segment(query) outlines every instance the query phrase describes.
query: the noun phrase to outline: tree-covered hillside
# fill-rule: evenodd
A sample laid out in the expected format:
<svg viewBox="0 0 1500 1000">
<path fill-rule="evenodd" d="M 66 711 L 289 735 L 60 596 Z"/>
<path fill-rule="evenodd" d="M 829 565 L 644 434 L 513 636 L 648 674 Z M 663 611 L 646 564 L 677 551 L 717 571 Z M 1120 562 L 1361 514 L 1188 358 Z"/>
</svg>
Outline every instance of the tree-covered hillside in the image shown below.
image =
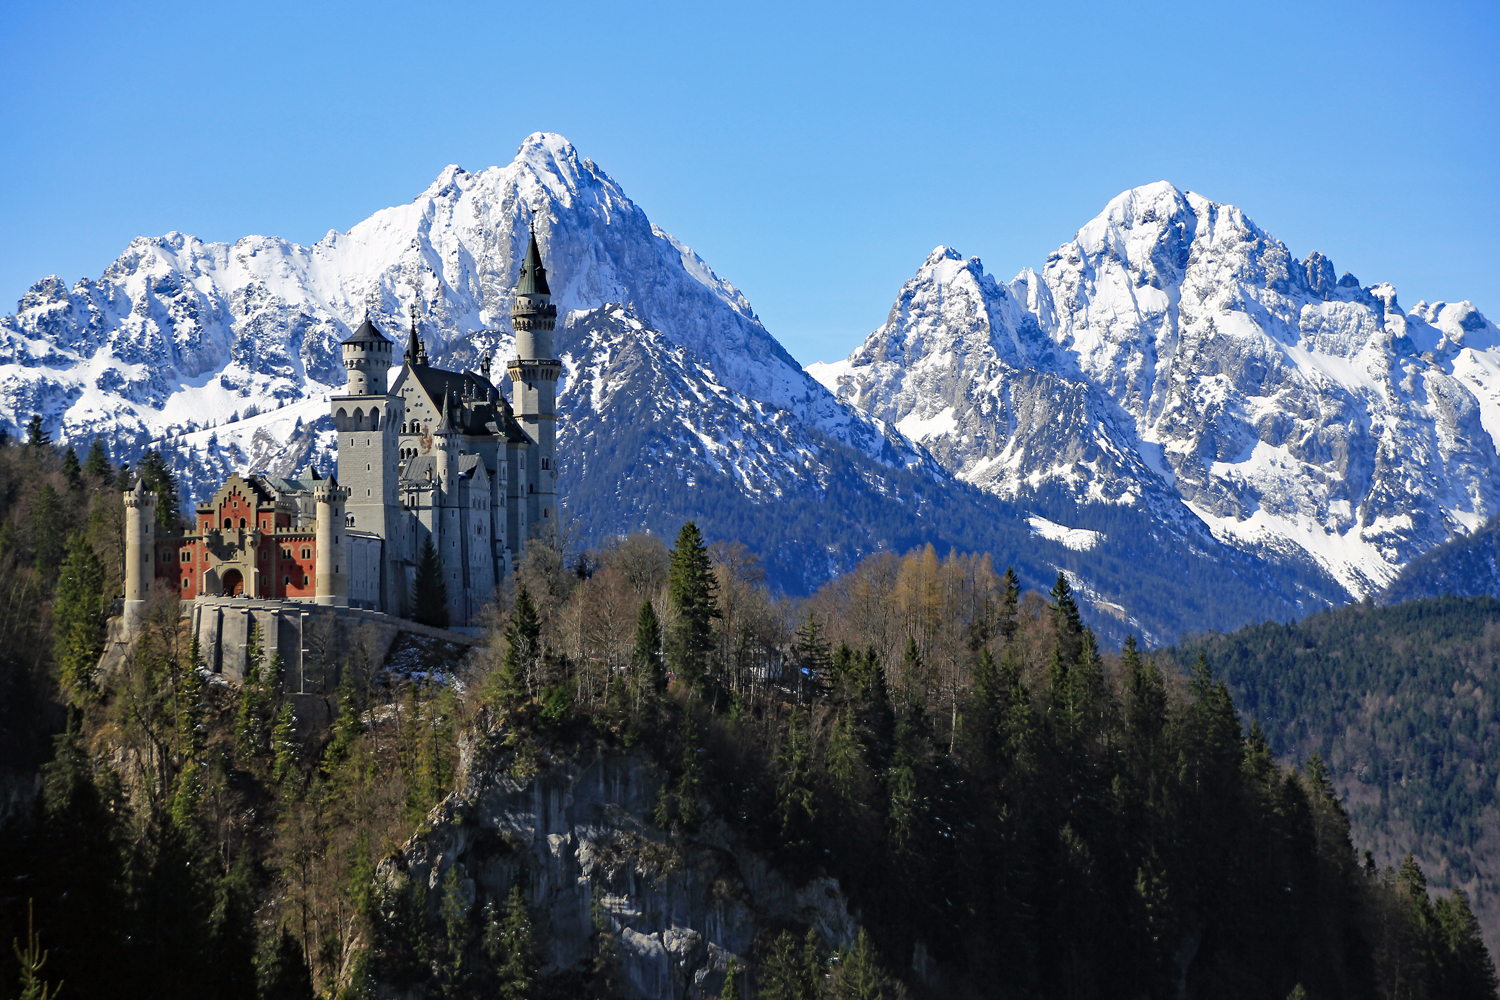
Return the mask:
<svg viewBox="0 0 1500 1000">
<path fill-rule="evenodd" d="M 1381 862 L 1396 861 L 1408 850 L 1420 858 L 1435 885 L 1464 887 L 1479 914 L 1492 950 L 1500 944 L 1500 639 L 1500 603 L 1494 599 L 1442 597 L 1377 608 L 1365 603 L 1317 614 L 1295 624 L 1266 623 L 1226 635 L 1201 636 L 1168 655 L 1184 666 L 1201 652 L 1221 671 L 1242 713 L 1258 722 L 1273 750 L 1282 758 L 1305 759 L 1316 752 L 1327 762 L 1332 779 L 1349 810 L 1356 839 Z"/>
<path fill-rule="evenodd" d="M 1211 656 L 1176 674 L 1127 647 L 1103 654 L 1065 579 L 1039 595 L 980 555 L 873 555 L 802 602 L 776 596 L 745 546 L 683 526 L 672 549 L 648 534 L 577 552 L 562 532 L 533 543 L 496 607 L 489 645 L 467 659 L 405 646 L 382 658 L 356 633 L 325 647 L 337 691 L 292 694 L 275 659 L 253 641 L 244 682 L 203 670 L 173 593 L 159 593 L 129 653 L 102 672 L 99 657 L 119 559 L 109 519 L 117 474 L 103 456 L 79 464 L 40 441 L 0 449 L 0 590 L 10 596 L 0 680 L 26 700 L 3 717 L 14 807 L 0 828 L 0 937 L 18 945 L 0 956 L 0 996 L 86 996 L 279 1000 L 394 998 L 756 997 L 762 1000 L 870 1000 L 895 997 L 1496 998 L 1495 972 L 1464 891 L 1432 893 L 1418 858 L 1366 865 L 1322 756 L 1284 768 L 1258 726 L 1245 727 Z M 605 799 L 589 824 L 528 840 L 529 821 L 479 807 L 494 788 L 553 813 L 564 806 L 547 780 L 601 761 L 627 762 L 649 793 Z M 668 881 L 714 902 L 706 919 L 654 928 L 647 896 Z M 564 910 L 546 876 L 561 855 L 588 861 L 588 879 Z M 1439 628 L 1411 638 L 1450 658 L 1468 649 Z M 762 906 L 747 886 L 786 885 L 797 906 Z M 166 470 L 152 459 L 141 470 L 170 493 Z"/>
<path fill-rule="evenodd" d="M 1482 596 L 1500 597 L 1500 518 L 1492 518 L 1479 529 L 1468 535 L 1456 537 L 1430 550 L 1408 563 L 1382 594 L 1378 603 L 1391 604 L 1428 597 L 1451 596 L 1469 597 Z"/>
</svg>

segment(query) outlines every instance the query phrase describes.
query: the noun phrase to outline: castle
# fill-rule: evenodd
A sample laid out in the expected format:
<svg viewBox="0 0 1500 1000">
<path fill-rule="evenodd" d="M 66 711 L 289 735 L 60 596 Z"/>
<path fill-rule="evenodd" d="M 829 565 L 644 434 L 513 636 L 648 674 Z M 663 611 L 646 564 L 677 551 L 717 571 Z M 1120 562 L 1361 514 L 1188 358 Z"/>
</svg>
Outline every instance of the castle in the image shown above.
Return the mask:
<svg viewBox="0 0 1500 1000">
<path fill-rule="evenodd" d="M 478 373 L 433 367 L 413 322 L 399 373 L 389 381 L 395 346 L 367 317 L 340 348 L 347 373 L 344 392 L 329 399 L 338 439 L 338 475 L 323 479 L 314 468 L 299 479 L 231 475 L 207 503 L 198 505 L 192 527 L 159 535 L 155 529 L 155 496 L 139 484 L 125 493 L 126 521 L 125 614 L 127 628 L 138 619 L 157 580 L 186 600 L 250 597 L 259 602 L 300 602 L 409 617 L 418 563 L 429 540 L 445 577 L 450 626 L 471 628 L 527 543 L 557 519 L 556 384 L 562 368 L 552 349 L 556 314 L 534 232 L 517 281 L 512 313 L 517 355 L 508 365 L 515 405 L 508 402 L 491 380 L 490 356 L 484 355 Z"/>
</svg>

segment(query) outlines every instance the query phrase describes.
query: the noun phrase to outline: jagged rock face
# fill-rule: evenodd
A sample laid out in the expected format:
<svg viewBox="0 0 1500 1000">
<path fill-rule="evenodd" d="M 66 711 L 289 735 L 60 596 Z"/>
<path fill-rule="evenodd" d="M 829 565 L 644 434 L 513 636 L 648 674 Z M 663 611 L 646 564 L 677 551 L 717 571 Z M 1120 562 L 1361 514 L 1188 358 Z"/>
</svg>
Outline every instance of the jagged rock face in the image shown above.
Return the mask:
<svg viewBox="0 0 1500 1000">
<path fill-rule="evenodd" d="M 1467 303 L 1426 305 L 1404 315 L 1389 284 L 1365 288 L 1317 253 L 1301 261 L 1237 210 L 1160 183 L 1125 192 L 1048 259 L 1040 275 L 1027 269 L 1007 286 L 985 274 L 979 262 L 940 246 L 902 290 L 887 322 L 845 361 L 811 369 L 842 397 L 910 435 L 957 475 L 1002 496 L 1019 497 L 1043 484 L 1064 484 L 1079 497 L 1144 505 L 1160 514 L 1183 505 L 1220 538 L 1245 549 L 1312 558 L 1356 596 L 1382 587 L 1408 559 L 1500 510 L 1495 433 L 1500 430 L 1500 331 Z"/>
<path fill-rule="evenodd" d="M 559 136 L 539 132 L 526 139 L 512 164 L 471 174 L 451 165 L 412 203 L 382 210 L 346 233 L 331 232 L 311 248 L 257 235 L 229 244 L 210 244 L 179 234 L 137 239 L 97 282 L 82 280 L 70 289 L 54 277 L 36 284 L 0 326 L 0 417 L 17 429 L 38 412 L 61 438 L 89 440 L 96 432 L 133 441 L 136 447 L 172 428 L 194 432 L 241 410 L 317 398 L 344 383 L 338 343 L 367 314 L 402 343 L 413 307 L 432 356 L 492 349 L 502 365 L 511 350 L 510 293 L 532 224 L 551 270 L 552 299 L 562 313 L 625 302 L 666 336 L 703 359 L 734 391 L 788 410 L 854 446 L 881 451 L 884 437 L 869 421 L 839 405 L 761 325 L 744 297 L 685 246 L 653 225 L 611 178 Z"/>
<path fill-rule="evenodd" d="M 741 970 L 750 967 L 751 945 L 761 933 L 791 924 L 816 927 L 830 947 L 851 944 L 859 931 L 836 880 L 824 876 L 799 885 L 788 881 L 760 855 L 742 846 L 723 824 L 711 819 L 697 836 L 673 839 L 650 821 L 662 776 L 639 757 L 602 756 L 587 764 L 565 759 L 547 762 L 535 776 L 521 780 L 493 762 L 476 767 L 464 760 L 459 789 L 429 815 L 426 832 L 411 839 L 397 856 L 382 862 L 379 877 L 397 885 L 425 885 L 431 914 L 438 913 L 445 880 L 456 866 L 464 898 L 479 906 L 490 901 L 500 910 L 513 884 L 523 884 L 548 973 L 584 967 L 593 955 L 593 905 L 596 897 L 618 943 L 620 977 L 634 995 L 652 999 L 718 995 L 731 955 Z"/>
</svg>

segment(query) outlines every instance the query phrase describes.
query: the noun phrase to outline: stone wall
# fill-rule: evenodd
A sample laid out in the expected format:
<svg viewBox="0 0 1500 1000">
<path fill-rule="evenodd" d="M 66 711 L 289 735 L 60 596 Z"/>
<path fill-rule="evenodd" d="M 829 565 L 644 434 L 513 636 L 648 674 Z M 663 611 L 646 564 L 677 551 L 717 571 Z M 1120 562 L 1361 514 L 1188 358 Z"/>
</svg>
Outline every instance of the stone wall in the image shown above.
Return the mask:
<svg viewBox="0 0 1500 1000">
<path fill-rule="evenodd" d="M 294 694 L 331 695 L 338 685 L 340 665 L 355 648 L 369 663 L 383 663 L 392 644 L 403 631 L 465 645 L 481 645 L 481 637 L 427 626 L 374 611 L 295 602 L 219 597 L 205 597 L 183 604 L 184 617 L 190 620 L 193 634 L 198 640 L 201 660 L 209 670 L 235 680 L 243 680 L 248 664 L 247 653 L 252 624 L 258 628 L 265 663 L 278 653 L 282 659 L 284 689 Z"/>
</svg>

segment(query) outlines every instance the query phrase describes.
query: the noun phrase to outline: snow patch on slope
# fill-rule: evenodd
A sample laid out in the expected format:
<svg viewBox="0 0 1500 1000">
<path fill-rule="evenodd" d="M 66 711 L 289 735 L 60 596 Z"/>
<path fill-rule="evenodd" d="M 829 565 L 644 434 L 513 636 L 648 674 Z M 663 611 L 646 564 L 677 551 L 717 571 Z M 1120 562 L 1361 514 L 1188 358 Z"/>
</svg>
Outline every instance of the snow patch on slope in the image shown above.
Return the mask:
<svg viewBox="0 0 1500 1000">
<path fill-rule="evenodd" d="M 1026 518 L 1033 536 L 1045 538 L 1059 543 L 1072 550 L 1083 552 L 1090 551 L 1102 542 L 1105 536 L 1102 532 L 1086 529 L 1072 528 L 1056 523 L 1037 515 L 1033 515 Z"/>
</svg>

